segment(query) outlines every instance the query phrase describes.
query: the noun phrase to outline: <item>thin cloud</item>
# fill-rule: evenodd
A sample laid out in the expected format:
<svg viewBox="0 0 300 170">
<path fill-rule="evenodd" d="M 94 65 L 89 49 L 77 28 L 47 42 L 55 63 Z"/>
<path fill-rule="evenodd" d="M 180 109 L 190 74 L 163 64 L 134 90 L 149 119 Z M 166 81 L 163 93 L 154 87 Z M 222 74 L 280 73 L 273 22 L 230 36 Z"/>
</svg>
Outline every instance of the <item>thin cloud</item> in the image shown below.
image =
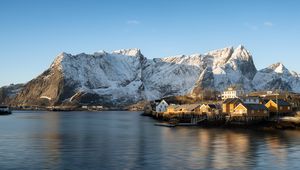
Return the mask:
<svg viewBox="0 0 300 170">
<path fill-rule="evenodd" d="M 132 25 L 136 25 L 140 24 L 140 21 L 136 20 L 129 20 L 128 19 L 127 24 Z"/>
<path fill-rule="evenodd" d="M 272 27 L 273 25 L 273 23 L 268 21 L 266 21 L 266 23 L 265 21 L 263 25 L 268 27 Z"/>
<path fill-rule="evenodd" d="M 258 30 L 258 27 L 259 26 L 248 23 L 244 23 L 244 26 L 247 27 L 247 28 L 255 31 Z"/>
</svg>

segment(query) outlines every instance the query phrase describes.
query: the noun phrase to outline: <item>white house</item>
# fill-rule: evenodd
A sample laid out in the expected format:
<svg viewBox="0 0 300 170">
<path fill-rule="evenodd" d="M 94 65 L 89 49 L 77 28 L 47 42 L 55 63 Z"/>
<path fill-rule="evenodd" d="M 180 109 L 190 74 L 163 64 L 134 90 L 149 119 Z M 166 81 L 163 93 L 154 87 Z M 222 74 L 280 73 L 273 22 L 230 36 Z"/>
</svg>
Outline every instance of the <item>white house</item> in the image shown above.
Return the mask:
<svg viewBox="0 0 300 170">
<path fill-rule="evenodd" d="M 157 113 L 166 112 L 169 105 L 168 104 L 165 100 L 162 100 L 156 107 L 156 111 Z"/>
<path fill-rule="evenodd" d="M 222 100 L 224 100 L 232 98 L 238 98 L 243 96 L 244 95 L 244 91 L 242 89 L 231 87 L 228 88 L 228 89 L 223 92 L 222 96 Z"/>
</svg>

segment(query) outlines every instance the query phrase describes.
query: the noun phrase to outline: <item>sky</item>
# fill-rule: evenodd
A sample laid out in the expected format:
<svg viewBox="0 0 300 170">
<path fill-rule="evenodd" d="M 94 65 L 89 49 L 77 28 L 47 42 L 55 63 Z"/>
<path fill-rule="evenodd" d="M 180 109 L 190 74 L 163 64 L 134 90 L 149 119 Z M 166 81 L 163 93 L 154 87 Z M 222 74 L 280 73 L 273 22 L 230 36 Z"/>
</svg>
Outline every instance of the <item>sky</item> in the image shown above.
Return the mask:
<svg viewBox="0 0 300 170">
<path fill-rule="evenodd" d="M 62 52 L 74 54 L 83 53 L 92 53 L 103 50 L 110 52 L 114 50 L 130 48 L 139 48 L 147 58 L 154 58 L 186 54 L 203 53 L 216 49 L 243 44 L 253 56 L 257 69 L 261 69 L 277 62 L 282 62 L 288 69 L 300 72 L 299 62 L 300 34 L 300 0 L 253 0 L 249 1 L 233 0 L 105 0 L 89 0 L 0 0 L 0 86 L 16 83 L 26 83 L 40 74 L 49 67 L 57 55 Z"/>
</svg>

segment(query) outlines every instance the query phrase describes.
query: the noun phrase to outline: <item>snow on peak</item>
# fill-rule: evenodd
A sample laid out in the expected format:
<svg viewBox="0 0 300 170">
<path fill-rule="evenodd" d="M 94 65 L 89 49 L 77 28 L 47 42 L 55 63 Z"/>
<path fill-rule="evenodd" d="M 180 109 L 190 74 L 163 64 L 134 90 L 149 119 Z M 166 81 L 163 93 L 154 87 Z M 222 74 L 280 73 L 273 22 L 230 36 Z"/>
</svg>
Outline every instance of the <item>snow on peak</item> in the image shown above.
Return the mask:
<svg viewBox="0 0 300 170">
<path fill-rule="evenodd" d="M 95 56 L 102 56 L 108 54 L 106 51 L 102 50 L 99 51 L 94 53 Z"/>
<path fill-rule="evenodd" d="M 141 57 L 142 55 L 140 49 L 136 48 L 132 48 L 134 49 L 124 49 L 113 51 L 112 54 L 126 55 L 128 56 L 137 57 Z"/>
<path fill-rule="evenodd" d="M 71 55 L 72 54 L 65 53 L 67 52 L 63 52 L 61 53 L 57 56 L 53 62 L 50 67 L 52 68 L 55 67 L 59 67 L 61 70 L 61 64 L 64 58 Z"/>
<path fill-rule="evenodd" d="M 274 64 L 273 64 L 267 68 L 274 70 L 273 71 L 275 72 L 278 73 L 283 73 L 289 70 L 281 63 L 279 62 Z"/>
<path fill-rule="evenodd" d="M 235 48 L 233 53 L 232 56 L 233 59 L 238 59 L 245 60 L 247 61 L 252 60 L 252 56 L 248 50 L 246 50 L 246 49 L 243 45 L 239 45 L 236 49 Z"/>
<path fill-rule="evenodd" d="M 220 49 L 211 51 L 207 53 L 205 53 L 206 56 L 204 57 L 205 63 L 206 63 L 212 67 L 214 68 L 222 66 L 228 61 L 231 56 L 233 52 L 233 47 L 227 47 Z"/>
<path fill-rule="evenodd" d="M 104 56 L 109 54 L 105 51 L 103 50 L 102 50 L 101 51 L 95 52 L 94 53 L 94 54 L 95 57 L 99 57 Z"/>
<path fill-rule="evenodd" d="M 245 47 L 243 45 L 239 45 L 238 47 L 234 49 L 234 47 L 228 47 L 211 51 L 205 54 L 205 55 L 212 56 L 216 58 L 220 58 L 217 60 L 226 60 L 225 62 L 231 58 L 234 59 L 239 59 L 248 61 L 252 59 L 252 57 L 249 51 L 247 51 Z"/>
<path fill-rule="evenodd" d="M 214 67 L 217 67 L 225 64 L 229 59 L 231 57 L 234 50 L 233 51 L 233 47 L 228 47 L 224 48 L 211 51 L 205 54 L 207 57 L 205 58 L 212 61 L 209 62 L 208 60 L 208 63 L 212 63 L 213 68 Z"/>
<path fill-rule="evenodd" d="M 244 45 L 240 44 L 241 45 L 238 45 L 237 49 L 244 49 L 245 48 Z"/>
<path fill-rule="evenodd" d="M 259 71 L 253 80 L 253 85 L 256 85 L 256 89 L 260 90 L 271 89 L 278 89 L 291 91 L 298 92 L 300 91 L 300 80 L 298 75 L 296 72 L 290 71 L 281 63 L 279 62 L 274 64 L 273 64 L 266 68 Z"/>
<path fill-rule="evenodd" d="M 194 54 L 190 55 L 181 55 L 173 56 L 162 58 L 161 57 L 160 61 L 168 63 L 178 64 L 189 65 L 195 66 L 199 67 L 199 66 L 201 63 L 201 56 L 202 58 L 201 54 Z"/>
<path fill-rule="evenodd" d="M 299 77 L 300 79 L 300 74 L 298 74 L 298 73 L 294 71 L 290 71 L 293 76 L 295 77 Z"/>
<path fill-rule="evenodd" d="M 209 55 L 215 57 L 219 57 L 226 58 L 230 57 L 233 51 L 233 47 L 228 47 L 224 48 L 211 51 L 205 54 L 205 55 Z"/>
</svg>

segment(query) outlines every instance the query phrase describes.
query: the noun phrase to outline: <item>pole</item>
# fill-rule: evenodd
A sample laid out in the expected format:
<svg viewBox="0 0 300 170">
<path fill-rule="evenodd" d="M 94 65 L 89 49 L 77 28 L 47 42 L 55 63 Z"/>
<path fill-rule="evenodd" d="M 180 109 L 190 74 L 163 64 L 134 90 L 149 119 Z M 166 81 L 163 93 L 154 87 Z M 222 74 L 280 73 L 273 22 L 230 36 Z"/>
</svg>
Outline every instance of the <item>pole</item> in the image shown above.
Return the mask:
<svg viewBox="0 0 300 170">
<path fill-rule="evenodd" d="M 279 110 L 278 97 L 279 93 L 278 92 L 278 88 L 276 91 L 276 97 L 277 111 L 277 121 L 279 121 Z"/>
</svg>

